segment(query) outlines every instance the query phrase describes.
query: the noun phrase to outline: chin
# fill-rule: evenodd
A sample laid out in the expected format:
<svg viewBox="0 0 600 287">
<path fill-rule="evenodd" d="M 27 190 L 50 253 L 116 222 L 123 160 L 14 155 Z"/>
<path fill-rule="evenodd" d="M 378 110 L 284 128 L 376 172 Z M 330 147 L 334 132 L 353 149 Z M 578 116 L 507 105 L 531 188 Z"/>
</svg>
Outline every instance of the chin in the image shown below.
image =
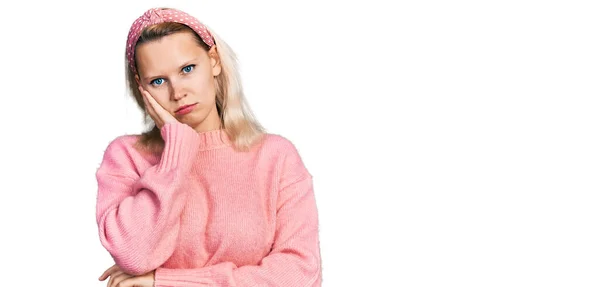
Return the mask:
<svg viewBox="0 0 600 287">
<path fill-rule="evenodd" d="M 182 117 L 181 117 L 180 121 L 192 127 L 195 127 L 200 125 L 201 123 L 202 125 L 203 120 L 200 114 L 196 112 L 193 112 L 189 114 Z"/>
<path fill-rule="evenodd" d="M 207 112 L 207 109 L 203 107 L 199 107 L 199 109 L 197 109 L 188 114 L 178 118 L 181 122 L 186 124 L 195 129 L 207 124 L 212 125 L 214 114 Z M 220 119 L 216 119 L 216 125 L 220 125 Z M 213 129 L 213 127 L 204 127 L 209 129 Z M 216 107 L 215 108 L 214 113 L 217 114 Z"/>
</svg>

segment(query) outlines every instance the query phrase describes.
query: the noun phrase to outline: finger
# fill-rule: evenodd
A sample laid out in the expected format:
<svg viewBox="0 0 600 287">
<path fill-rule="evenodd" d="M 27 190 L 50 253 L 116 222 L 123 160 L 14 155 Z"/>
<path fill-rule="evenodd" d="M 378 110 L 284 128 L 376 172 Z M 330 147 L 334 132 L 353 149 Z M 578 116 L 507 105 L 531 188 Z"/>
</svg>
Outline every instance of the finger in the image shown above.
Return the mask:
<svg viewBox="0 0 600 287">
<path fill-rule="evenodd" d="M 148 92 L 141 87 L 139 87 L 140 91 L 144 97 L 151 108 L 156 112 L 160 109 L 158 108 L 162 108 L 162 106 L 160 106 L 154 97 Z"/>
<path fill-rule="evenodd" d="M 156 117 L 156 113 L 155 113 L 154 109 L 150 103 L 147 97 L 146 93 L 142 93 L 146 111 L 153 119 Z"/>
<path fill-rule="evenodd" d="M 122 281 L 132 277 L 131 275 L 124 273 L 122 273 L 117 276 L 113 277 L 114 279 L 109 287 L 115 287 L 119 286 L 119 283 L 122 282 Z"/>
<path fill-rule="evenodd" d="M 124 272 L 120 270 L 118 270 L 110 275 L 110 278 L 108 282 L 107 283 L 107 287 L 115 286 L 113 285 L 115 284 L 114 282 L 117 277 L 122 275 Z"/>
<path fill-rule="evenodd" d="M 100 281 L 104 281 L 108 276 L 116 270 L 120 268 L 115 264 L 115 265 L 112 266 L 105 271 L 104 272 L 99 278 Z"/>
<path fill-rule="evenodd" d="M 143 100 L 145 104 L 146 109 L 148 112 L 150 108 L 151 110 L 153 107 L 150 102 L 148 98 L 148 93 L 140 86 L 138 86 L 138 88 L 142 96 Z"/>
<path fill-rule="evenodd" d="M 165 109 L 150 93 L 142 89 L 142 93 L 145 94 L 148 101 L 151 105 L 155 113 L 160 120 L 164 123 L 172 121 L 176 120 L 175 119 L 172 114 Z"/>
<path fill-rule="evenodd" d="M 150 102 L 152 97 L 151 95 L 140 87 L 138 87 L 143 99 L 145 106 L 145 108 L 146 112 L 158 127 L 162 127 L 162 122 L 160 117 L 157 114 L 155 106 Z"/>
<path fill-rule="evenodd" d="M 144 279 L 145 278 L 137 276 L 139 277 L 134 277 L 128 278 L 120 282 L 116 287 L 128 287 L 141 286 L 145 286 L 152 287 L 152 285 L 144 285 Z"/>
</svg>

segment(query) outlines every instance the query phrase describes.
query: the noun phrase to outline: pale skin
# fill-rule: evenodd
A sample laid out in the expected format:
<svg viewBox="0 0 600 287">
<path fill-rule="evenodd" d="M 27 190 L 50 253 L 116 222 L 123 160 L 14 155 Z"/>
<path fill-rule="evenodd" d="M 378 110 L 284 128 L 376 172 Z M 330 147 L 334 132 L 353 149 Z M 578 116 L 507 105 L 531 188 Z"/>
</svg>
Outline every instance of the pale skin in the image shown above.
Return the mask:
<svg viewBox="0 0 600 287">
<path fill-rule="evenodd" d="M 160 129 L 166 123 L 176 120 L 186 124 L 193 128 L 199 133 L 220 128 L 220 118 L 217 111 L 216 105 L 215 86 L 216 82 L 215 77 L 221 73 L 220 60 L 214 45 L 207 53 L 196 41 L 191 33 L 183 32 L 170 35 L 154 41 L 140 45 L 136 50 L 136 57 L 138 72 L 136 80 L 144 98 L 148 112 Z M 197 104 L 192 112 L 184 115 L 179 115 L 175 112 L 181 107 L 189 104 Z"/>
<path fill-rule="evenodd" d="M 164 37 L 156 41 L 145 43 L 136 48 L 136 58 L 138 70 L 136 77 L 138 88 L 143 96 L 146 110 L 159 129 L 166 124 L 178 121 L 188 125 L 198 132 L 205 132 L 220 128 L 220 118 L 216 109 L 215 79 L 221 72 L 221 66 L 215 45 L 207 52 L 198 44 L 189 32 L 181 32 Z M 139 276 L 131 275 L 124 272 L 116 264 L 109 268 L 99 277 L 100 282 L 110 278 L 106 287 L 154 287 L 155 279 L 155 270 Z M 194 105 L 193 111 L 183 115 L 176 113 L 178 109 L 188 105 Z"/>
<path fill-rule="evenodd" d="M 107 283 L 107 287 L 153 287 L 155 280 L 154 281 L 155 270 L 143 275 L 137 276 L 130 275 L 124 272 L 115 264 L 104 272 L 99 278 L 100 281 L 103 281 L 110 277 L 109 281 Z"/>
</svg>

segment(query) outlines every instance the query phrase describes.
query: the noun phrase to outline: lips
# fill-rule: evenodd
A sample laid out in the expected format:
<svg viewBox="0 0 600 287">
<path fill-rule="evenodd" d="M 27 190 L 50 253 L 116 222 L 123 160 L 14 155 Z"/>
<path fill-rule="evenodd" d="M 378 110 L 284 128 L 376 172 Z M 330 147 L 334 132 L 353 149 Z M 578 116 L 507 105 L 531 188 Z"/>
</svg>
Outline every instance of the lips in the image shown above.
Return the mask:
<svg viewBox="0 0 600 287">
<path fill-rule="evenodd" d="M 175 111 L 176 113 L 180 111 L 189 107 L 191 107 L 197 104 L 189 104 L 191 105 L 186 105 L 182 106 Z"/>
</svg>

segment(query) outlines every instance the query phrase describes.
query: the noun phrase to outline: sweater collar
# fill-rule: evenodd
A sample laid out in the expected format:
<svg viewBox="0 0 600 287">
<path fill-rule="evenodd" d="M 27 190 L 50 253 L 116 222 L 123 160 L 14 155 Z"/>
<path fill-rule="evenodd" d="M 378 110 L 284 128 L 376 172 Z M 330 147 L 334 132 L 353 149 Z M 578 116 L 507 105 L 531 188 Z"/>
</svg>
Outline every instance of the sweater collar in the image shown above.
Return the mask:
<svg viewBox="0 0 600 287">
<path fill-rule="evenodd" d="M 199 146 L 200 150 L 207 150 L 230 146 L 233 144 L 230 138 L 227 134 L 222 128 L 217 130 L 207 131 L 198 133 L 199 137 Z"/>
</svg>

